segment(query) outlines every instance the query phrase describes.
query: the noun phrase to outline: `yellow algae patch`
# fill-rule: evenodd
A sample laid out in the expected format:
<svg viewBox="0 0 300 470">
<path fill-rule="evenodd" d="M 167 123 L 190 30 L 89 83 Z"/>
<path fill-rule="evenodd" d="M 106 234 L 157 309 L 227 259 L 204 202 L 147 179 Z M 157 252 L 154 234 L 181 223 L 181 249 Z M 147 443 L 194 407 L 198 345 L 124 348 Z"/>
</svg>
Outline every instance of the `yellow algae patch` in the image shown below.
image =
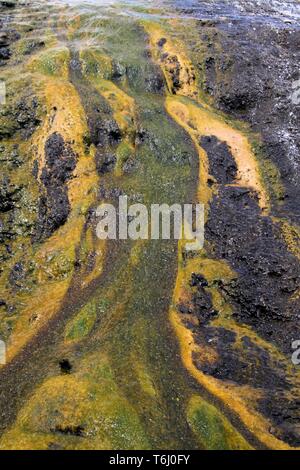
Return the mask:
<svg viewBox="0 0 300 470">
<path fill-rule="evenodd" d="M 85 222 L 85 212 L 84 207 L 88 208 L 94 200 L 95 194 L 91 191 L 99 178 L 93 168 L 94 164 L 92 159 L 85 156 L 79 162 L 75 170 L 76 176 L 70 183 L 69 190 L 69 198 L 73 209 L 65 225 L 61 227 L 47 240 L 41 246 L 34 255 L 34 260 L 37 266 L 37 287 L 34 292 L 22 299 L 24 306 L 10 338 L 8 344 L 7 356 L 9 361 L 16 354 L 59 309 L 62 301 L 68 289 L 73 274 L 76 257 L 76 248 L 81 244 L 82 233 Z M 102 272 L 103 250 L 95 252 L 96 265 L 93 273 L 88 273 L 87 279 L 83 278 L 87 283 Z"/>
<path fill-rule="evenodd" d="M 281 175 L 279 170 L 275 164 L 271 160 L 267 158 L 259 148 L 258 142 L 253 142 L 253 148 L 254 152 L 259 162 L 260 170 L 261 175 L 267 189 L 272 197 L 277 203 L 282 206 L 285 193 L 285 189 L 283 184 L 281 180 Z"/>
<path fill-rule="evenodd" d="M 141 387 L 143 391 L 149 395 L 150 397 L 154 398 L 158 395 L 155 389 L 154 384 L 149 373 L 148 372 L 142 362 L 133 357 L 133 361 L 132 362 L 134 365 L 135 370 Z"/>
<path fill-rule="evenodd" d="M 176 97 L 173 104 L 172 98 L 166 100 L 166 110 L 170 115 L 179 125 L 185 129 L 192 139 L 199 156 L 199 179 L 197 193 L 197 197 L 198 201 L 205 205 L 205 212 L 207 213 L 208 209 L 208 205 L 211 199 L 214 190 L 208 186 L 207 182 L 210 176 L 209 173 L 209 162 L 207 154 L 203 148 L 199 144 L 199 136 L 197 132 L 194 127 L 192 127 L 189 121 L 187 112 L 182 112 L 186 110 L 180 108 L 180 109 L 175 106 L 177 102 Z"/>
<path fill-rule="evenodd" d="M 57 312 L 66 293 L 69 285 L 69 280 L 67 279 L 62 281 L 54 283 L 48 283 L 46 287 L 43 285 L 38 286 L 32 295 L 26 298 L 23 303 L 26 305 L 22 310 L 16 323 L 13 331 L 7 343 L 7 362 L 9 362 L 20 350 L 37 332 L 46 321 Z"/>
<path fill-rule="evenodd" d="M 74 216 L 86 215 L 89 208 L 92 203 L 96 199 L 98 184 L 99 182 L 92 151 L 90 155 L 81 155 L 78 160 L 76 167 L 73 172 L 73 178 L 68 183 L 68 196 L 72 211 L 74 212 Z"/>
<path fill-rule="evenodd" d="M 289 223 L 287 220 L 275 217 L 272 217 L 272 220 L 279 225 L 284 239 L 287 246 L 290 252 L 296 257 L 300 260 L 300 229 L 297 225 Z"/>
<path fill-rule="evenodd" d="M 241 435 L 221 413 L 218 409 L 201 398 L 200 396 L 194 395 L 189 401 L 187 409 L 187 420 L 192 430 L 199 439 L 199 443 L 204 446 L 206 450 L 254 450 Z"/>
<path fill-rule="evenodd" d="M 82 73 L 87 76 L 91 79 L 110 79 L 112 74 L 112 59 L 101 51 L 94 48 L 87 49 L 80 51 L 80 57 L 82 61 Z"/>
<path fill-rule="evenodd" d="M 81 242 L 86 213 L 95 200 L 98 177 L 95 166 L 93 148 L 88 156 L 82 139 L 87 132 L 87 126 L 83 109 L 79 98 L 73 86 L 65 81 L 42 77 L 40 82 L 45 86 L 43 91 L 47 109 L 47 115 L 42 127 L 34 134 L 31 143 L 37 154 L 41 169 L 44 162 L 44 148 L 47 138 L 54 132 L 60 133 L 66 142 L 70 143 L 77 156 L 77 164 L 72 177 L 68 184 L 68 196 L 71 208 L 71 212 L 66 223 L 61 227 L 33 253 L 33 261 L 36 265 L 37 277 L 37 286 L 31 294 L 22 295 L 22 309 L 8 343 L 8 361 L 12 358 L 38 331 L 58 310 L 70 284 L 74 270 L 74 264 L 76 260 L 76 250 Z M 96 263 L 94 274 L 88 273 L 88 282 L 102 271 L 103 249 L 97 249 L 95 257 Z"/>
<path fill-rule="evenodd" d="M 134 99 L 129 96 L 112 82 L 108 80 L 100 79 L 102 80 L 92 80 L 95 87 L 99 92 L 107 101 L 113 111 L 114 118 L 117 122 L 122 134 L 132 138 L 135 136 L 135 132 L 136 128 L 135 123 L 136 115 L 135 104 Z"/>
<path fill-rule="evenodd" d="M 45 449 L 52 443 L 58 441 L 60 446 L 65 449 L 148 449 L 149 445 L 145 433 L 135 410 L 122 394 L 117 384 L 112 370 L 106 357 L 98 353 L 95 353 L 86 357 L 83 362 L 77 365 L 75 373 L 51 378 L 45 381 L 34 394 L 20 412 L 13 427 L 3 435 L 0 441 L 0 449 L 7 449 L 12 448 L 21 449 L 32 448 Z"/>
<path fill-rule="evenodd" d="M 87 403 L 88 383 L 79 380 L 75 376 L 64 375 L 52 378 L 43 383 L 35 394 L 34 399 L 31 398 L 26 410 L 22 410 L 18 419 L 19 425 L 26 431 L 34 430 L 36 432 L 46 432 L 67 428 L 71 429 L 84 424 L 84 419 L 87 412 Z M 75 407 L 75 403 L 81 404 Z"/>
<path fill-rule="evenodd" d="M 268 197 L 262 183 L 257 162 L 254 154 L 252 151 L 250 143 L 245 135 L 225 122 L 214 112 L 197 105 L 189 101 L 174 97 L 167 97 L 166 102 L 166 107 L 168 112 L 179 124 L 187 130 L 195 142 L 198 142 L 199 137 L 204 136 L 215 136 L 220 140 L 226 142 L 230 149 L 237 165 L 238 171 L 237 183 L 241 186 L 250 188 L 256 191 L 259 197 L 259 204 L 262 210 L 265 212 L 269 205 Z"/>
<path fill-rule="evenodd" d="M 78 159 L 71 181 L 68 184 L 68 196 L 72 211 L 68 220 L 75 218 L 78 222 L 78 226 L 81 227 L 84 220 L 84 216 L 95 198 L 95 190 L 98 182 L 98 178 L 95 166 L 93 150 L 90 155 L 86 155 L 83 139 L 87 132 L 87 126 L 84 112 L 78 94 L 72 85 L 66 82 L 49 79 L 45 83 L 45 97 L 47 108 L 47 116 L 42 128 L 39 132 L 35 134 L 32 142 L 37 148 L 38 156 L 40 160 L 44 161 L 44 148 L 46 140 L 52 133 L 57 132 L 61 134 L 66 142 L 72 142 L 72 149 L 76 152 Z M 70 232 L 70 238 L 66 240 L 67 235 L 65 226 L 61 229 L 63 237 L 61 241 L 64 245 L 70 246 L 71 239 L 76 233 L 80 235 L 81 231 L 76 230 L 75 221 L 73 221 Z M 59 232 L 53 235 L 55 242 L 59 243 Z"/>
<path fill-rule="evenodd" d="M 68 80 L 70 54 L 68 49 L 65 47 L 55 48 L 44 51 L 39 54 L 34 56 L 27 66 L 29 71 L 57 77 L 61 79 Z"/>
<path fill-rule="evenodd" d="M 199 94 L 196 78 L 194 66 L 187 56 L 181 42 L 171 39 L 161 27 L 160 25 L 150 22 L 144 21 L 141 23 L 149 36 L 151 49 L 154 59 L 158 62 L 161 67 L 165 77 L 169 92 L 193 98 L 197 98 Z M 174 82 L 176 79 L 176 86 Z"/>
<path fill-rule="evenodd" d="M 44 149 L 47 139 L 52 133 L 57 132 L 61 134 L 65 142 L 72 142 L 72 149 L 80 156 L 84 155 L 85 151 L 83 143 L 83 137 L 87 131 L 87 126 L 84 111 L 82 107 L 80 99 L 73 85 L 63 80 L 53 79 L 40 76 L 41 86 L 43 89 L 44 98 L 47 110 L 47 115 L 42 127 L 34 136 L 32 142 L 37 148 L 37 154 L 40 164 L 40 170 L 44 162 Z"/>
<path fill-rule="evenodd" d="M 85 417 L 88 410 L 88 403 L 87 399 L 88 391 L 88 382 L 80 381 L 74 376 L 65 375 L 52 378 L 43 383 L 20 412 L 13 428 L 4 434 L 0 441 L 0 449 L 42 449 L 46 449 L 51 442 L 55 441 L 56 433 L 60 443 L 64 441 L 64 434 L 80 434 L 85 422 Z"/>
</svg>

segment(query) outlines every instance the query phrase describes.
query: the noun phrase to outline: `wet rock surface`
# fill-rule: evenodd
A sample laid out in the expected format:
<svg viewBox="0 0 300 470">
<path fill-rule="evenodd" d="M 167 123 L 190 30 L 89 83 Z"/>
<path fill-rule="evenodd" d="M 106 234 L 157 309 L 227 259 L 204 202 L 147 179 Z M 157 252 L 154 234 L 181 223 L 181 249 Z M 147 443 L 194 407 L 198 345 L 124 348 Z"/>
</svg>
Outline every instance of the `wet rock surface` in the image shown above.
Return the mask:
<svg viewBox="0 0 300 470">
<path fill-rule="evenodd" d="M 217 351 L 218 359 L 213 362 L 207 360 L 201 355 L 194 353 L 193 358 L 194 362 L 203 373 L 214 378 L 241 386 L 250 385 L 262 391 L 264 396 L 258 403 L 258 410 L 274 423 L 268 431 L 292 446 L 297 447 L 300 441 L 298 424 L 300 417 L 298 404 L 300 399 L 297 389 L 293 389 L 292 383 L 288 377 L 285 365 L 273 359 L 267 351 L 253 342 L 249 337 L 244 336 L 237 342 L 236 334 L 231 330 L 226 330 L 225 328 L 206 325 L 200 329 L 196 328 L 187 322 L 187 326 L 193 330 L 196 342 L 200 344 L 208 344 L 211 351 Z"/>
<path fill-rule="evenodd" d="M 269 399 L 273 397 L 277 390 L 281 391 L 290 387 L 286 379 L 284 368 L 277 364 L 274 365 L 271 358 L 267 352 L 253 343 L 249 337 L 245 336 L 241 338 L 242 346 L 241 350 L 236 345 L 236 336 L 234 332 L 221 328 L 207 327 L 196 334 L 197 341 L 202 341 L 209 342 L 210 346 L 216 349 L 220 357 L 214 364 L 204 363 L 203 358 L 195 356 L 195 360 L 201 370 L 206 374 L 219 379 L 234 382 L 240 385 L 246 385 L 250 383 L 255 387 L 260 388 L 266 388 L 270 394 Z M 276 365 L 278 369 L 276 372 Z"/>
<path fill-rule="evenodd" d="M 299 187 L 300 143 L 297 129 L 300 116 L 299 103 L 293 102 L 293 86 L 300 78 L 298 74 L 299 52 L 298 46 L 300 38 L 300 31 L 296 29 L 276 30 L 266 27 L 257 27 L 254 31 L 248 32 L 249 38 L 246 44 L 242 31 L 224 44 L 224 50 L 234 50 L 234 59 L 232 67 L 228 74 L 233 78 L 215 85 L 213 93 L 221 108 L 249 121 L 255 131 L 259 131 L 263 138 L 263 149 L 266 155 L 278 166 L 286 191 L 283 207 L 299 222 L 299 210 L 295 201 L 300 199 Z M 251 75 L 251 81 L 246 79 Z M 239 47 L 242 40 L 244 45 Z M 259 44 L 255 43 L 259 37 Z"/>
<path fill-rule="evenodd" d="M 103 98 L 86 79 L 82 72 L 82 65 L 78 53 L 71 51 L 70 69 L 70 77 L 72 82 L 78 91 L 80 97 L 86 113 L 89 132 L 88 143 L 94 145 L 96 149 L 96 153 L 95 157 L 97 170 L 100 175 L 112 171 L 116 162 L 116 157 L 113 152 L 122 139 L 122 135 L 117 123 L 112 116 L 112 112 L 108 104 Z"/>
<path fill-rule="evenodd" d="M 20 153 L 18 144 L 14 144 L 12 147 L 8 146 L 0 145 L 0 161 L 3 165 L 7 165 L 8 169 L 15 169 L 23 165 L 24 162 L 23 158 L 24 158 Z"/>
<path fill-rule="evenodd" d="M 220 142 L 216 137 L 212 136 L 202 137 L 199 142 L 202 147 L 206 151 L 209 161 L 209 171 L 210 175 L 214 177 L 217 183 L 224 184 L 228 184 L 234 182 L 237 175 L 237 166 L 234 159 L 231 154 L 230 150 L 225 142 Z"/>
<path fill-rule="evenodd" d="M 0 16 L 0 67 L 5 65 L 10 58 L 12 54 L 10 46 L 21 37 L 20 33 L 10 27 L 6 17 L 2 18 Z M 12 0 L 12 1 L 7 0 L 0 2 L 0 15 L 8 10 L 9 11 L 15 7 L 17 2 Z"/>
<path fill-rule="evenodd" d="M 191 64 L 187 67 L 183 68 L 176 54 L 172 54 L 164 50 L 164 46 L 168 43 L 166 38 L 161 38 L 157 43 L 160 63 L 161 62 L 167 71 L 170 82 L 170 92 L 175 95 L 180 93 L 185 87 L 193 86 L 195 83 L 196 77 L 194 68 Z"/>
<path fill-rule="evenodd" d="M 237 323 L 250 325 L 252 329 L 268 342 L 276 345 L 289 359 L 291 342 L 300 336 L 298 323 L 300 304 L 297 294 L 300 284 L 300 272 L 299 261 L 288 250 L 279 227 L 274 224 L 270 217 L 262 215 L 259 207 L 257 194 L 248 188 L 227 185 L 234 182 L 235 170 L 229 149 L 222 145 L 215 138 L 207 137 L 201 139 L 201 144 L 208 154 L 211 173 L 219 183 L 217 193 L 212 200 L 206 225 L 206 241 L 211 258 L 226 261 L 234 271 L 234 278 L 229 280 L 221 278 L 216 282 L 216 286 L 225 300 L 230 302 L 233 309 L 231 315 Z M 299 391 L 293 387 L 286 365 L 273 359 L 267 350 L 256 344 L 245 334 L 237 344 L 236 332 L 212 325 L 218 315 L 214 307 L 210 290 L 211 286 L 201 274 L 193 273 L 190 283 L 193 290 L 190 305 L 178 305 L 178 310 L 185 315 L 187 325 L 194 333 L 195 341 L 199 344 L 206 344 L 212 352 L 217 353 L 217 359 L 211 362 L 195 352 L 193 358 L 198 368 L 206 374 L 219 379 L 264 390 L 264 397 L 259 402 L 259 410 L 273 421 L 274 427 L 269 431 L 292 446 L 299 446 L 300 438 L 298 425 L 300 416 L 298 409 L 292 404 L 291 394 L 299 401 Z M 198 319 L 199 327 L 188 319 L 189 314 Z"/>
<path fill-rule="evenodd" d="M 273 202 L 278 215 L 288 213 L 292 220 L 299 223 L 299 203 L 300 147 L 298 125 L 300 116 L 299 95 L 299 51 L 300 31 L 296 18 L 300 16 L 297 2 L 272 2 L 248 2 L 238 1 L 233 3 L 213 2 L 190 2 L 191 6 L 190 10 L 182 10 L 187 14 L 199 19 L 199 36 L 203 42 L 202 56 L 197 68 L 204 75 L 204 87 L 219 108 L 229 114 L 250 123 L 253 130 L 260 133 L 262 137 L 262 144 L 259 153 L 267 157 L 278 167 L 285 190 L 284 198 L 275 194 Z M 202 20 L 206 15 L 210 18 L 216 16 L 216 22 Z M 271 174 L 266 174 L 266 179 L 271 178 Z"/>
<path fill-rule="evenodd" d="M 1 0 L 0 3 L 0 7 L 6 8 L 11 9 L 9 8 L 14 8 L 17 4 L 17 0 Z"/>
<path fill-rule="evenodd" d="M 260 405 L 260 409 L 266 416 L 270 417 L 274 425 L 269 428 L 270 433 L 287 442 L 292 446 L 296 447 L 299 446 L 299 422 L 300 418 L 299 405 L 300 404 L 299 397 L 296 390 L 296 392 L 288 397 L 282 392 L 270 396 L 261 400 Z"/>
<path fill-rule="evenodd" d="M 10 182 L 7 178 L 3 178 L 1 182 L 0 195 L 0 212 L 4 213 L 10 211 L 14 208 L 16 203 L 20 199 L 20 195 L 19 195 L 21 188 L 14 185 L 10 183 Z"/>
<path fill-rule="evenodd" d="M 34 238 L 36 240 L 41 240 L 50 236 L 56 230 L 67 221 L 70 210 L 70 206 L 68 196 L 67 182 L 72 176 L 73 171 L 76 165 L 77 158 L 70 145 L 64 142 L 63 137 L 58 133 L 53 133 L 47 140 L 45 146 L 45 165 L 41 173 L 41 180 L 45 188 L 45 192 L 41 196 L 39 202 L 39 208 L 36 232 Z"/>
<path fill-rule="evenodd" d="M 284 352 L 289 352 L 292 339 L 298 336 L 299 300 L 293 297 L 300 284 L 300 273 L 299 262 L 287 249 L 278 227 L 274 226 L 269 218 L 260 216 L 255 194 L 243 188 L 225 187 L 220 189 L 211 206 L 209 218 L 206 227 L 207 238 L 214 243 L 213 255 L 221 259 L 226 259 L 237 274 L 237 278 L 228 284 L 220 282 L 220 288 L 236 305 L 235 317 L 246 323 L 250 324 L 264 337 L 277 343 Z"/>
<path fill-rule="evenodd" d="M 37 99 L 31 92 L 27 92 L 25 96 L 11 104 L 1 107 L 0 112 L 0 121 L 1 125 L 0 134 L 0 140 L 16 137 L 18 132 L 23 139 L 28 139 L 40 124 L 41 122 L 39 115 L 39 104 Z"/>
</svg>

